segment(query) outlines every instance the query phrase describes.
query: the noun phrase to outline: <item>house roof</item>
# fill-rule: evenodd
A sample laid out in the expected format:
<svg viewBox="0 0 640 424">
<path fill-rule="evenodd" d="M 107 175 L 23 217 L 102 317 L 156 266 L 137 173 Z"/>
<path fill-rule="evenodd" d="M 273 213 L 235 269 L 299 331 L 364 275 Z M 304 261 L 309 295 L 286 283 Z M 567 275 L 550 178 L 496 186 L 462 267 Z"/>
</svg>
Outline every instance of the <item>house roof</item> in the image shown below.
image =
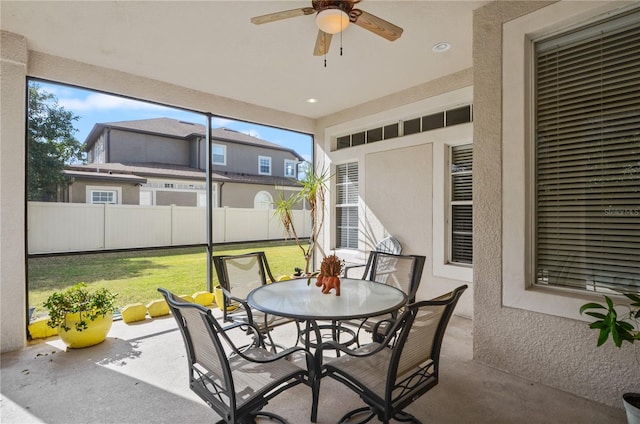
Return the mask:
<svg viewBox="0 0 640 424">
<path fill-rule="evenodd" d="M 152 177 L 186 179 L 198 179 L 204 181 L 206 176 L 205 171 L 190 167 L 157 163 L 106 163 L 102 164 L 80 164 L 67 166 L 65 171 L 66 175 L 88 178 L 95 178 L 99 174 L 101 178 L 113 180 L 119 178 L 128 182 L 146 182 L 146 177 Z M 295 186 L 299 185 L 294 180 L 283 177 L 242 173 L 222 172 L 224 173 L 212 173 L 212 180 L 219 182 L 231 182 L 272 185 Z M 143 181 L 134 181 L 136 179 Z"/>
<path fill-rule="evenodd" d="M 111 171 L 103 170 L 103 172 L 74 170 L 72 169 L 66 169 L 62 172 L 67 176 L 73 178 L 78 178 L 86 180 L 103 180 L 105 181 L 136 184 L 138 183 L 142 184 L 147 182 L 147 179 L 134 175 L 128 174 L 114 173 Z"/>
<path fill-rule="evenodd" d="M 169 118 L 163 117 L 149 119 L 100 123 L 96 123 L 88 135 L 85 141 L 85 149 L 88 151 L 98 138 L 105 128 L 111 128 L 135 132 L 151 134 L 183 139 L 187 140 L 198 137 L 205 137 L 206 129 L 205 125 Z M 212 130 L 212 139 L 233 143 L 245 144 L 277 150 L 286 151 L 291 153 L 300 160 L 304 158 L 293 150 L 274 143 L 233 130 L 221 127 Z"/>
</svg>

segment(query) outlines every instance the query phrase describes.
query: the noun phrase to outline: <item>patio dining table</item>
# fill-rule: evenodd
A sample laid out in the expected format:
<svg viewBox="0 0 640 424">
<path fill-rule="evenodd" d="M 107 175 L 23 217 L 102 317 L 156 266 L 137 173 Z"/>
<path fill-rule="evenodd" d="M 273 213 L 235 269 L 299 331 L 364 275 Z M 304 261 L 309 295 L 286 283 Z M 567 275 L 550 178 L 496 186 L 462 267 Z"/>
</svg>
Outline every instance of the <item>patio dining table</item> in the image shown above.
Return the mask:
<svg viewBox="0 0 640 424">
<path fill-rule="evenodd" d="M 315 340 L 320 341 L 322 337 L 321 330 L 330 329 L 332 339 L 346 344 L 353 343 L 356 334 L 351 330 L 339 325 L 341 320 L 363 319 L 388 313 L 398 310 L 408 301 L 405 293 L 395 287 L 371 281 L 347 278 L 341 278 L 341 295 L 337 297 L 333 291 L 327 294 L 323 294 L 320 288 L 315 286 L 315 278 L 311 279 L 309 284 L 307 278 L 303 278 L 265 285 L 255 289 L 249 293 L 247 300 L 250 306 L 265 313 L 291 318 L 306 322 L 306 329 L 301 336 L 307 350 L 314 347 L 310 336 L 315 335 Z M 345 333 L 353 338 L 346 341 L 339 340 L 340 336 Z M 331 325 L 318 325 L 317 321 L 331 321 Z"/>
</svg>

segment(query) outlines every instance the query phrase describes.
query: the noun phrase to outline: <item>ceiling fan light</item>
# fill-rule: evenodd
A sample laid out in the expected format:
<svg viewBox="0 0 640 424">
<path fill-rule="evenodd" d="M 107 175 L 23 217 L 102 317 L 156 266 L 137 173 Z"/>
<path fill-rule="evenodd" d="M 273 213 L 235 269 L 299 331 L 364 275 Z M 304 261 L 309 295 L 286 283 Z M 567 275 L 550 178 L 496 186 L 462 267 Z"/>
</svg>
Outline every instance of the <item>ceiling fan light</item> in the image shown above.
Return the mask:
<svg viewBox="0 0 640 424">
<path fill-rule="evenodd" d="M 326 9 L 319 12 L 316 17 L 316 24 L 320 30 L 328 34 L 335 34 L 343 31 L 349 24 L 349 16 L 343 11 L 339 9 Z"/>
</svg>

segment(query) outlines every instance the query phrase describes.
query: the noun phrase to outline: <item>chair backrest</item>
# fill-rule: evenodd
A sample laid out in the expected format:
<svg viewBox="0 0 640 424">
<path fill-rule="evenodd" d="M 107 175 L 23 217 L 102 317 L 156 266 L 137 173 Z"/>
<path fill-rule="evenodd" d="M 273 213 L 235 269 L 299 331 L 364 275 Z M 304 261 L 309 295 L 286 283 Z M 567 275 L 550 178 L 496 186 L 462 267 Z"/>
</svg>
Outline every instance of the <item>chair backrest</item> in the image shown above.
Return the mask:
<svg viewBox="0 0 640 424">
<path fill-rule="evenodd" d="M 421 279 L 426 257 L 418 255 L 399 255 L 375 251 L 371 251 L 369 257 L 363 279 L 394 286 L 401 290 L 407 294 L 409 303 L 413 302 Z"/>
<path fill-rule="evenodd" d="M 219 324 L 213 316 L 211 310 L 194 303 L 186 302 L 165 289 L 159 288 L 158 291 L 162 293 L 166 300 L 177 323 L 183 338 L 187 352 L 190 378 L 190 386 L 193 391 L 222 416 L 234 417 L 236 406 L 236 396 L 230 367 L 221 337 L 225 340 L 225 344 L 229 346 L 230 342 Z M 230 422 L 236 422 L 233 418 Z"/>
<path fill-rule="evenodd" d="M 400 410 L 432 387 L 437 384 L 440 352 L 444 334 L 454 309 L 463 292 L 467 289 L 467 285 L 463 285 L 451 292 L 434 299 L 418 302 L 408 305 L 396 324 L 398 331 L 396 338 L 388 372 L 387 391 L 386 395 L 389 402 L 393 402 L 393 409 Z"/>
<path fill-rule="evenodd" d="M 255 252 L 239 255 L 225 255 L 213 256 L 213 260 L 220 285 L 236 297 L 245 299 L 250 291 L 262 285 L 275 281 L 270 269 L 264 252 Z"/>
<path fill-rule="evenodd" d="M 389 253 L 398 255 L 402 253 L 402 247 L 400 243 L 396 238 L 392 237 L 386 237 L 377 244 L 373 250 L 380 252 Z"/>
</svg>

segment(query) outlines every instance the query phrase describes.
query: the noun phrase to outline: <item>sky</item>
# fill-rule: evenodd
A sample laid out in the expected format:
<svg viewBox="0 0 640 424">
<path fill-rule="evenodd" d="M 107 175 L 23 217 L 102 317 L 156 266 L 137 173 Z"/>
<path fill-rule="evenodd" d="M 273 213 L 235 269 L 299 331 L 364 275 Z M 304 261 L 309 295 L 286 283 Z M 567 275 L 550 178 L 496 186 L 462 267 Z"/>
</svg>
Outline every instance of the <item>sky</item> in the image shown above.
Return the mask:
<svg viewBox="0 0 640 424">
<path fill-rule="evenodd" d="M 78 130 L 74 137 L 83 144 L 95 123 L 112 122 L 165 117 L 206 125 L 206 116 L 187 111 L 145 102 L 59 84 L 55 84 L 42 81 L 34 81 L 42 90 L 51 93 L 57 98 L 59 105 L 80 118 L 74 122 L 74 127 Z M 311 161 L 312 137 L 306 134 L 223 118 L 213 118 L 212 123 L 214 128 L 223 127 L 238 131 L 294 150 L 306 160 Z"/>
</svg>

